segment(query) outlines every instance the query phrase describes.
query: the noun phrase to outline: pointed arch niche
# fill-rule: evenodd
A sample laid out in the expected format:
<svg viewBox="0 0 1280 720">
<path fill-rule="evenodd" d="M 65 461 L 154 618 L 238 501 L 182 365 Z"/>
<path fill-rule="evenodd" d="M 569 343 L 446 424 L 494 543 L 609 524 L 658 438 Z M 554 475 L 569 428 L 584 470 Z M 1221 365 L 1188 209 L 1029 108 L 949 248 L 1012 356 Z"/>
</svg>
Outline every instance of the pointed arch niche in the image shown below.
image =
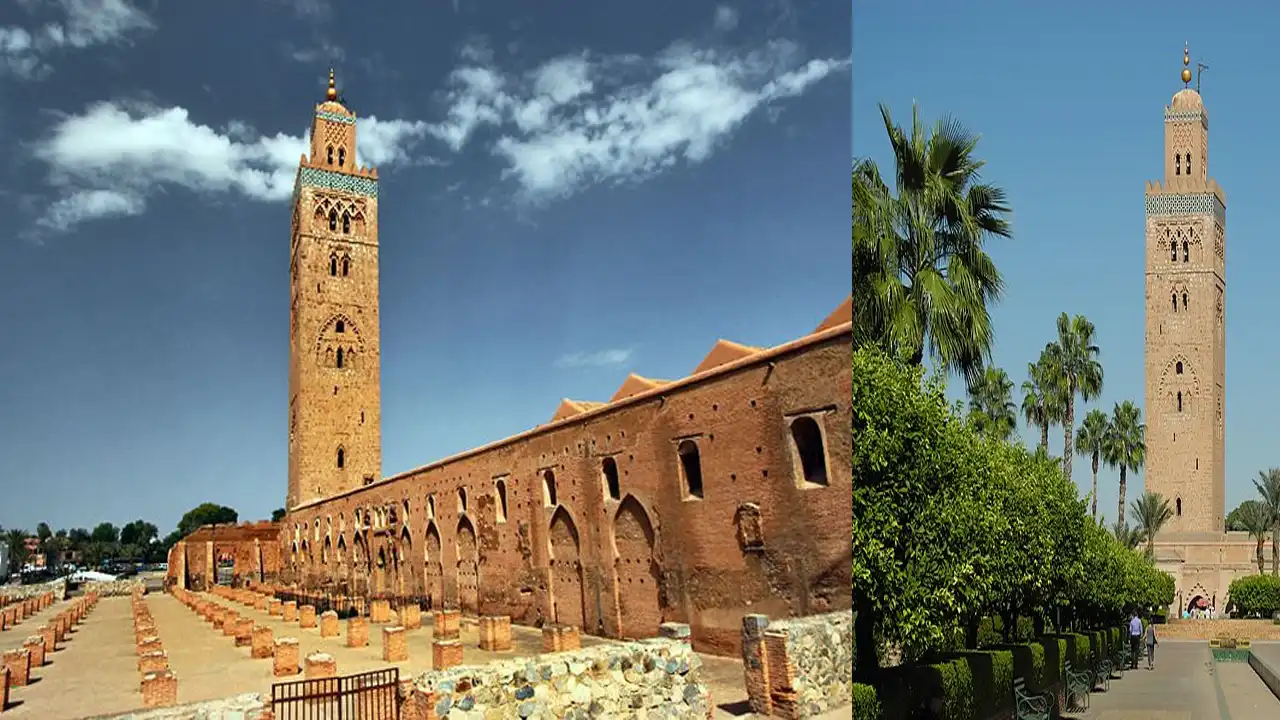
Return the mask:
<svg viewBox="0 0 1280 720">
<path fill-rule="evenodd" d="M 656 556 L 656 532 L 649 514 L 641 503 L 632 494 L 627 494 L 621 501 L 613 518 L 612 529 L 618 635 L 625 638 L 641 638 L 655 636 L 662 621 L 660 602 L 660 574 Z"/>
</svg>

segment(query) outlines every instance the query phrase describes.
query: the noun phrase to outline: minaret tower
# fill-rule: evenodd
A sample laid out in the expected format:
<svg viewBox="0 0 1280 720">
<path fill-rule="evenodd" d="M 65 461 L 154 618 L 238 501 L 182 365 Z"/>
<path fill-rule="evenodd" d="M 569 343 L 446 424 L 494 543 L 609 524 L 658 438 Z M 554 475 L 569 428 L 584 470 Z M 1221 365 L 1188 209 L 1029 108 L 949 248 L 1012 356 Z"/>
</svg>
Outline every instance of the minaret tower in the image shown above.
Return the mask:
<svg viewBox="0 0 1280 720">
<path fill-rule="evenodd" d="M 301 157 L 293 195 L 290 272 L 291 278 L 289 403 L 289 452 L 287 509 L 373 482 L 381 473 L 380 420 L 380 356 L 377 206 L 378 188 L 376 169 L 356 166 L 356 117 L 339 99 L 332 70 L 325 101 L 316 106 L 311 129 L 309 154 Z"/>
<path fill-rule="evenodd" d="M 1147 434 L 1146 489 L 1163 494 L 1175 512 L 1162 533 L 1224 532 L 1225 240 L 1226 201 L 1222 188 L 1207 175 L 1208 115 L 1198 91 L 1190 88 L 1191 77 L 1189 49 L 1184 50 L 1181 88 L 1164 111 L 1164 180 L 1146 184 L 1146 323 L 1145 356 Z"/>
</svg>

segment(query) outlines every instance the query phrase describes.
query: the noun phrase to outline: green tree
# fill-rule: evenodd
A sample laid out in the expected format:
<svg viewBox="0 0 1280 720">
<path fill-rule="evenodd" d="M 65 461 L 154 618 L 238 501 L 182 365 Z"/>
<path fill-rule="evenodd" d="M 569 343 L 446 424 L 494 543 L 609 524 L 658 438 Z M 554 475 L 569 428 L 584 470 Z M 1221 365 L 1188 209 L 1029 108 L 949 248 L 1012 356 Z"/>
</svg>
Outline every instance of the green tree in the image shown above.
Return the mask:
<svg viewBox="0 0 1280 720">
<path fill-rule="evenodd" d="M 1132 502 L 1130 513 L 1139 534 L 1145 540 L 1147 557 L 1154 557 L 1154 540 L 1157 534 L 1173 515 L 1173 511 L 1168 501 L 1162 494 L 1148 490 Z"/>
<path fill-rule="evenodd" d="M 180 537 L 185 537 L 198 528 L 205 525 L 216 524 L 235 523 L 238 519 L 238 512 L 232 508 L 209 502 L 200 505 L 187 512 L 179 521 L 177 528 Z"/>
<path fill-rule="evenodd" d="M 969 406 L 970 418 L 979 432 L 1000 441 L 1008 441 L 1016 429 L 1017 407 L 1012 400 L 1013 383 L 1002 368 L 988 367 L 976 382 L 969 387 Z"/>
<path fill-rule="evenodd" d="M 17 528 L 11 528 L 5 532 L 5 540 L 9 549 L 9 555 L 11 567 L 15 569 L 20 569 L 28 562 L 30 555 L 26 545 L 26 538 L 30 536 L 27 531 Z"/>
<path fill-rule="evenodd" d="M 1134 550 L 1144 541 L 1140 528 L 1131 528 L 1124 522 L 1118 521 L 1113 524 L 1112 531 L 1115 538 L 1123 548 L 1130 550 Z"/>
<path fill-rule="evenodd" d="M 1053 391 L 1052 369 L 1046 350 L 1037 362 L 1028 364 L 1028 379 L 1022 383 L 1023 399 L 1021 407 L 1027 424 L 1040 430 L 1040 448 L 1048 455 L 1049 430 L 1059 413 L 1056 403 L 1057 399 Z"/>
<path fill-rule="evenodd" d="M 1271 468 L 1265 471 L 1259 471 L 1259 477 L 1254 480 L 1255 488 L 1261 496 L 1261 500 L 1268 508 L 1272 522 L 1272 575 L 1280 575 L 1280 556 L 1277 552 L 1277 542 L 1280 529 L 1280 468 Z"/>
<path fill-rule="evenodd" d="M 274 509 L 271 516 L 271 522 L 278 522 L 284 518 L 288 512 L 283 508 Z"/>
<path fill-rule="evenodd" d="M 1127 474 L 1128 470 L 1139 471 L 1145 466 L 1145 433 L 1146 427 L 1141 420 L 1141 410 L 1130 401 L 1115 404 L 1104 447 L 1103 459 L 1110 466 L 1119 468 L 1119 492 L 1117 525 L 1126 525 L 1124 513 L 1125 506 Z"/>
<path fill-rule="evenodd" d="M 1109 420 L 1105 413 L 1100 410 L 1094 409 L 1086 415 L 1083 422 L 1076 435 L 1075 444 L 1076 453 L 1091 459 L 1092 480 L 1091 503 L 1091 516 L 1096 522 L 1097 518 L 1097 479 L 1100 461 L 1105 445 Z"/>
<path fill-rule="evenodd" d="M 92 532 L 91 539 L 94 542 L 112 544 L 119 541 L 119 531 L 112 523 L 104 522 L 97 525 Z"/>
<path fill-rule="evenodd" d="M 978 182 L 983 163 L 975 154 L 978 137 L 953 119 L 944 118 L 929 131 L 914 106 L 910 128 L 896 126 L 886 105 L 881 105 L 881 114 L 894 156 L 896 193 L 885 183 L 876 164 L 860 158 L 854 165 L 852 215 L 854 309 L 857 340 L 876 343 L 893 355 L 919 366 L 928 354 L 946 371 L 961 374 L 970 384 L 978 379 L 989 355 L 993 336 L 988 304 L 998 301 L 1004 282 L 983 246 L 989 236 L 1011 237 L 1005 193 L 1001 188 Z"/>
<path fill-rule="evenodd" d="M 1247 532 L 1256 543 L 1256 560 L 1258 567 L 1259 575 L 1264 573 L 1265 556 L 1264 551 L 1265 542 L 1274 525 L 1272 512 L 1268 506 L 1259 500 L 1246 500 L 1229 514 L 1227 522 L 1228 530 Z"/>
<path fill-rule="evenodd" d="M 43 521 L 37 524 L 36 535 L 37 537 L 42 543 L 53 535 L 49 525 Z"/>
<path fill-rule="evenodd" d="M 145 548 L 158 539 L 158 528 L 152 523 L 139 519 L 126 524 L 120 531 L 119 540 L 122 545 L 130 545 Z"/>
<path fill-rule="evenodd" d="M 1094 342 L 1095 330 L 1093 324 L 1080 314 L 1070 318 L 1064 311 L 1057 319 L 1057 340 L 1048 346 L 1049 363 L 1056 381 L 1059 404 L 1063 411 L 1064 447 L 1062 470 L 1067 479 L 1071 477 L 1073 453 L 1072 445 L 1075 428 L 1075 399 L 1077 395 L 1087 402 L 1099 396 L 1103 385 L 1103 368 L 1097 358 L 1100 351 Z"/>
</svg>

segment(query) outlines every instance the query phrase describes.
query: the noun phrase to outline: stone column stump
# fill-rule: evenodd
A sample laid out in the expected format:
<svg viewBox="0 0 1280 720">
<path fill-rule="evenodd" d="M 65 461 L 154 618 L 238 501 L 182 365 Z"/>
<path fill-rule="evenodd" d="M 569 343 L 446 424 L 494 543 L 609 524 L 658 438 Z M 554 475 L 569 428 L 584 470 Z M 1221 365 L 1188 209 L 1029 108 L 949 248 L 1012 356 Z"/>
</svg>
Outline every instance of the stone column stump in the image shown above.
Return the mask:
<svg viewBox="0 0 1280 720">
<path fill-rule="evenodd" d="M 292 676 L 299 673 L 299 651 L 298 640 L 294 638 L 280 638 L 275 640 L 275 644 L 273 656 L 273 676 L 278 677 Z"/>
<path fill-rule="evenodd" d="M 384 627 L 382 631 L 382 658 L 384 662 L 401 662 L 409 660 L 404 628 L 399 626 Z"/>
<path fill-rule="evenodd" d="M 369 644 L 368 631 L 368 624 L 364 617 L 354 616 L 347 619 L 346 636 L 346 647 L 364 647 Z"/>
<path fill-rule="evenodd" d="M 336 612 L 332 610 L 328 610 L 320 615 L 320 635 L 322 638 L 335 637 L 339 635 L 340 629 L 338 617 Z"/>
<path fill-rule="evenodd" d="M 377 624 L 380 623 L 385 623 L 389 621 L 390 611 L 390 602 L 381 598 L 370 602 L 370 622 Z"/>
<path fill-rule="evenodd" d="M 29 684 L 30 676 L 30 651 L 24 648 L 6 651 L 3 656 L 3 662 L 9 673 L 9 685 L 16 687 L 22 687 Z"/>
<path fill-rule="evenodd" d="M 34 668 L 43 666 L 45 663 L 45 658 L 46 650 L 43 636 L 30 636 L 23 643 L 23 647 L 29 651 L 30 655 L 30 666 Z"/>
<path fill-rule="evenodd" d="M 251 657 L 259 659 L 269 658 L 273 656 L 274 645 L 273 630 L 268 626 L 259 625 L 254 627 L 252 632 L 251 649 Z"/>
<path fill-rule="evenodd" d="M 7 666 L 0 666 L 0 713 L 8 705 L 10 682 L 10 671 Z"/>
<path fill-rule="evenodd" d="M 254 627 L 253 619 L 247 618 L 240 618 L 234 625 L 234 635 L 235 639 L 234 643 L 236 647 L 250 647 L 252 644 L 252 638 Z"/>
<path fill-rule="evenodd" d="M 150 708 L 165 707 L 177 704 L 177 697 L 178 685 L 176 676 L 167 669 L 157 672 L 146 673 L 141 680 L 141 691 L 144 707 Z"/>
<path fill-rule="evenodd" d="M 460 624 L 461 614 L 458 609 L 443 609 L 435 613 L 434 620 L 434 639 L 454 639 L 458 638 L 460 631 Z"/>
<path fill-rule="evenodd" d="M 282 618 L 284 622 L 294 622 L 297 618 L 298 607 L 296 601 L 291 600 L 283 602 L 283 609 Z"/>
<path fill-rule="evenodd" d="M 239 614 L 233 611 L 228 611 L 223 621 L 222 628 L 222 634 L 226 637 L 234 637 L 236 634 L 236 627 L 241 618 Z"/>
<path fill-rule="evenodd" d="M 460 640 L 455 639 L 451 640 L 434 640 L 432 644 L 432 669 L 441 670 L 461 665 L 462 661 L 463 648 Z"/>
<path fill-rule="evenodd" d="M 574 626 L 553 624 L 542 627 L 543 639 L 543 652 L 549 653 L 580 649 L 580 637 L 578 628 Z"/>
<path fill-rule="evenodd" d="M 137 643 L 137 654 L 141 655 L 150 652 L 164 650 L 160 638 L 155 636 L 148 636 Z"/>
<path fill-rule="evenodd" d="M 299 607 L 299 624 L 301 629 L 308 629 L 315 628 L 317 624 L 316 608 L 312 605 L 309 604 Z"/>
<path fill-rule="evenodd" d="M 335 677 L 337 674 L 337 666 L 335 658 L 331 655 L 326 653 L 316 652 L 308 655 L 305 659 L 305 679 L 318 679 Z"/>
<path fill-rule="evenodd" d="M 47 654 L 57 651 L 57 637 L 56 628 L 47 624 L 40 629 L 41 636 L 43 637 L 46 651 Z"/>
<path fill-rule="evenodd" d="M 267 600 L 267 611 L 269 615 L 279 617 L 283 615 L 283 605 L 282 601 L 276 598 L 271 598 Z"/>
<path fill-rule="evenodd" d="M 479 649 L 494 652 L 506 652 L 512 649 L 511 625 L 509 616 L 482 616 L 479 620 Z"/>
<path fill-rule="evenodd" d="M 138 662 L 138 668 L 140 672 L 144 674 L 153 673 L 158 673 L 169 669 L 166 650 L 148 652 L 140 656 Z"/>
<path fill-rule="evenodd" d="M 421 608 L 416 604 L 410 604 L 400 609 L 399 614 L 400 624 L 407 630 L 413 630 L 420 629 L 422 624 Z"/>
</svg>

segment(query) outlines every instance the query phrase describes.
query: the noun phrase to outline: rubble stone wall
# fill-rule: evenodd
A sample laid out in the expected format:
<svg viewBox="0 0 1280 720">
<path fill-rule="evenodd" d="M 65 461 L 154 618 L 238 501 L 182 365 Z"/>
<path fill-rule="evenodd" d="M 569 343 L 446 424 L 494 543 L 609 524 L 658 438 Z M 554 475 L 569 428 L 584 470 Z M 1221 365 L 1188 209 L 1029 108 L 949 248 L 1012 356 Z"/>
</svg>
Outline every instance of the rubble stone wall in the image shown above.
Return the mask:
<svg viewBox="0 0 1280 720">
<path fill-rule="evenodd" d="M 753 712 L 796 720 L 815 716 L 852 704 L 853 614 L 850 610 L 772 622 L 764 615 L 749 615 L 743 618 L 743 656 L 748 697 Z"/>
<path fill-rule="evenodd" d="M 701 661 L 686 642 L 656 638 L 474 666 L 464 666 L 424 673 L 413 681 L 417 694 L 429 693 L 435 716 L 452 720 L 477 720 L 488 717 L 625 717 L 643 707 L 651 717 L 708 717 L 711 706 L 710 690 L 700 675 Z"/>
<path fill-rule="evenodd" d="M 212 701 L 148 710 L 136 710 L 117 714 L 94 716 L 85 720 L 204 720 L 212 718 L 243 718 L 243 720 L 264 720 L 271 717 L 269 707 L 270 703 L 259 694 L 250 693 Z"/>
<path fill-rule="evenodd" d="M 138 577 L 125 580 L 105 581 L 91 581 L 84 583 L 81 587 L 86 592 L 97 592 L 100 597 L 129 596 L 136 590 L 146 592 L 146 582 Z"/>
<path fill-rule="evenodd" d="M 56 600 L 63 600 L 66 596 L 66 582 L 60 579 L 51 582 L 29 585 L 9 585 L 0 587 L 0 595 L 7 597 L 11 600 L 15 600 L 38 596 L 47 592 L 53 592 Z"/>
</svg>

